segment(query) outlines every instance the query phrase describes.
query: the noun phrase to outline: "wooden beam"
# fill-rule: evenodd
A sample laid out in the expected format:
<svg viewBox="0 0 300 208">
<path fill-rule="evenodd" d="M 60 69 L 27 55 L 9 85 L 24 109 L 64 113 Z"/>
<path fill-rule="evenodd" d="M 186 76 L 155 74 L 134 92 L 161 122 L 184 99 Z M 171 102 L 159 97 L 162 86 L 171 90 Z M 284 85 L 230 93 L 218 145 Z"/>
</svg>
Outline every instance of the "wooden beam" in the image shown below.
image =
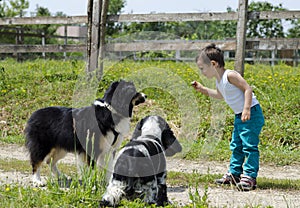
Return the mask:
<svg viewBox="0 0 300 208">
<path fill-rule="evenodd" d="M 237 43 L 236 48 L 236 52 L 234 69 L 239 72 L 243 77 L 244 74 L 244 62 L 245 54 L 246 38 L 246 34 L 247 14 L 248 4 L 248 0 L 239 0 L 238 15 L 237 29 L 236 38 Z"/>
<path fill-rule="evenodd" d="M 86 46 L 85 44 L 79 45 L 43 45 L 45 46 L 39 45 L 11 45 L 7 44 L 9 45 L 1 45 L 0 49 L 0 53 L 30 53 L 57 52 L 85 52 L 86 50 Z"/>
<path fill-rule="evenodd" d="M 107 16 L 107 22 L 166 22 L 173 22 L 196 21 L 217 21 L 238 20 L 238 12 L 211 12 L 209 13 L 168 13 L 146 14 L 132 14 L 110 15 Z M 0 18 L 0 25 L 31 25 L 54 24 L 88 24 L 88 16 L 68 16 L 66 17 L 33 17 L 11 18 Z M 248 19 L 287 19 L 300 19 L 300 11 L 292 10 L 294 11 L 270 11 L 252 12 L 248 12 Z"/>
<path fill-rule="evenodd" d="M 237 18 L 237 13 L 235 12 L 222 12 L 218 13 L 168 13 L 146 14 L 132 14 L 112 15 L 108 16 L 108 21 L 111 22 L 175 22 L 194 21 L 216 21 L 221 20 L 219 21 L 230 20 L 236 20 Z"/>
<path fill-rule="evenodd" d="M 167 50 L 172 51 L 177 50 L 196 51 L 201 49 L 205 47 L 209 42 L 201 41 L 140 41 L 142 42 L 126 43 L 115 43 L 107 44 L 106 47 L 106 51 L 129 51 L 133 52 L 138 51 L 162 51 Z M 230 50 L 234 51 L 236 46 L 236 45 L 235 41 L 231 40 L 233 41 L 214 41 L 215 44 L 223 50 Z"/>
<path fill-rule="evenodd" d="M 297 11 L 291 10 L 289 11 L 268 11 L 254 12 L 250 12 L 249 14 L 249 18 L 247 19 L 260 19 L 264 20 L 281 19 L 300 19 L 300 11 Z"/>
<path fill-rule="evenodd" d="M 100 13 L 102 9 L 102 0 L 89 0 L 89 4 L 88 9 L 89 13 L 88 32 L 89 36 L 88 41 L 89 41 L 87 50 L 88 54 L 87 59 L 87 66 L 86 70 L 87 72 L 91 72 L 98 68 L 99 49 L 100 39 Z"/>
<path fill-rule="evenodd" d="M 27 24 L 32 25 L 53 24 L 74 24 L 87 23 L 87 16 L 68 16 L 66 17 L 32 17 L 12 18 L 0 18 L 0 25 L 29 25 Z"/>
<path fill-rule="evenodd" d="M 97 74 L 99 78 L 101 78 L 103 74 L 103 64 L 105 48 L 105 39 L 106 29 L 107 17 L 109 2 L 109 0 L 103 0 L 102 3 L 102 8 L 100 20 L 100 34 L 99 51 L 99 62 L 100 62 L 98 74 Z"/>
<path fill-rule="evenodd" d="M 174 41 L 160 40 L 158 41 L 145 41 L 126 43 L 109 43 L 105 45 L 105 51 L 110 52 L 121 52 L 126 51 L 130 52 L 147 51 L 174 51 L 178 50 L 183 51 L 196 51 L 204 47 L 212 41 L 186 41 L 180 40 Z M 78 45 L 74 44 L 64 45 L 60 45 L 48 44 L 43 46 L 41 45 L 24 45 L 2 44 L 0 48 L 0 53 L 15 53 L 52 52 L 86 52 L 87 45 L 83 44 Z M 273 50 L 276 48 L 279 50 L 300 50 L 300 38 L 294 38 L 290 39 L 284 38 L 270 38 L 266 39 L 258 38 L 252 39 L 247 39 L 246 44 L 246 51 L 268 51 Z M 224 51 L 235 51 L 236 47 L 237 47 L 235 39 L 230 40 L 220 41 L 214 41 L 214 43 Z"/>
</svg>

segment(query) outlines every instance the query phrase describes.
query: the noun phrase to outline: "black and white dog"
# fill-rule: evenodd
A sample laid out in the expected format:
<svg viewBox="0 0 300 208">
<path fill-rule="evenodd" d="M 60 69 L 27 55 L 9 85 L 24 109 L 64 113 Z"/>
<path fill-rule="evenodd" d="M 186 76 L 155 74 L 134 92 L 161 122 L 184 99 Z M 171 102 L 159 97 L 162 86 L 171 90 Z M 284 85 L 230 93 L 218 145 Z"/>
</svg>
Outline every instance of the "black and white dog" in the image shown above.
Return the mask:
<svg viewBox="0 0 300 208">
<path fill-rule="evenodd" d="M 100 206 L 114 206 L 118 204 L 123 196 L 129 199 L 133 199 L 138 197 L 142 199 L 147 203 L 162 206 L 168 203 L 166 180 L 167 175 L 166 168 L 166 160 L 165 156 L 172 156 L 182 150 L 182 148 L 166 121 L 162 118 L 158 116 L 147 116 L 138 123 L 133 134 L 131 141 L 122 148 L 115 159 L 114 171 L 107 188 L 100 203 Z"/>
<path fill-rule="evenodd" d="M 40 176 L 40 165 L 45 160 L 50 165 L 52 173 L 58 176 L 61 174 L 57 168 L 56 163 L 65 156 L 69 151 L 77 154 L 80 162 L 94 165 L 94 159 L 100 165 L 104 165 L 104 159 L 106 154 L 114 152 L 121 144 L 123 140 L 123 136 L 129 133 L 130 129 L 130 119 L 132 115 L 134 106 L 139 104 L 145 102 L 146 97 L 143 93 L 137 92 L 133 83 L 121 80 L 112 83 L 105 93 L 102 99 L 98 99 L 90 106 L 79 108 L 57 107 L 48 107 L 40 109 L 33 113 L 28 121 L 24 132 L 26 139 L 26 146 L 29 152 L 33 175 L 32 180 L 36 185 L 43 185 Z"/>
</svg>

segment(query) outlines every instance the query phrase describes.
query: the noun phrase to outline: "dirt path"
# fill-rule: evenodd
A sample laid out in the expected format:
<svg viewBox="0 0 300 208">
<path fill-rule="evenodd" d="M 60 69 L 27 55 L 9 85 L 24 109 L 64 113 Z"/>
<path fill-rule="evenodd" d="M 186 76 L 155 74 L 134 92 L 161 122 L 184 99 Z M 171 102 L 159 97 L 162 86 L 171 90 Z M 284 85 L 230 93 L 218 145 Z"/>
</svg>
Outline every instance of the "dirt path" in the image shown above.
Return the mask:
<svg viewBox="0 0 300 208">
<path fill-rule="evenodd" d="M 240 192 L 234 187 L 227 189 L 220 187 L 210 187 L 207 191 L 209 204 L 213 207 L 243 207 L 247 205 L 250 207 L 259 206 L 264 207 L 269 206 L 276 207 L 290 207 L 288 208 L 300 207 L 300 191 L 289 191 L 259 189 L 249 192 Z M 191 173 L 195 171 L 199 173 L 205 174 L 209 173 L 214 174 L 222 174 L 226 172 L 227 168 L 227 164 L 207 161 L 189 161 L 181 159 L 169 158 L 168 161 L 168 170 L 178 171 Z M 289 166 L 284 166 L 276 167 L 262 164 L 259 174 L 259 177 L 263 177 L 277 179 L 300 179 L 300 164 Z M 24 161 L 29 159 L 24 147 L 16 145 L 0 145 L 0 159 L 12 159 Z M 30 175 L 27 175 L 16 170 L 14 171 L 6 172 L 0 169 L 0 184 L 6 183 L 12 183 L 29 184 L 30 179 Z M 169 197 L 171 200 L 180 204 L 185 204 L 189 202 L 189 195 L 187 187 L 169 187 L 168 192 Z M 75 158 L 72 154 L 68 154 L 66 158 L 60 161 L 64 163 L 71 163 L 75 164 Z M 204 187 L 199 187 L 200 196 L 204 194 Z"/>
</svg>

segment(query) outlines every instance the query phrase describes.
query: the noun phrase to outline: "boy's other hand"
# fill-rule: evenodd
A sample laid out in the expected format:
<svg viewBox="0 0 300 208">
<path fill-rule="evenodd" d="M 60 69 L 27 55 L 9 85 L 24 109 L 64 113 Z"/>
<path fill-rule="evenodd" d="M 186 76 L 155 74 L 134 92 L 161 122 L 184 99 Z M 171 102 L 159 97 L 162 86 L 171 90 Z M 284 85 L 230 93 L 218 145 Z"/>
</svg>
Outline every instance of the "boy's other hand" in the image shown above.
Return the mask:
<svg viewBox="0 0 300 208">
<path fill-rule="evenodd" d="M 243 123 L 244 122 L 248 120 L 250 120 L 250 110 L 244 110 L 242 113 L 241 119 Z"/>
</svg>

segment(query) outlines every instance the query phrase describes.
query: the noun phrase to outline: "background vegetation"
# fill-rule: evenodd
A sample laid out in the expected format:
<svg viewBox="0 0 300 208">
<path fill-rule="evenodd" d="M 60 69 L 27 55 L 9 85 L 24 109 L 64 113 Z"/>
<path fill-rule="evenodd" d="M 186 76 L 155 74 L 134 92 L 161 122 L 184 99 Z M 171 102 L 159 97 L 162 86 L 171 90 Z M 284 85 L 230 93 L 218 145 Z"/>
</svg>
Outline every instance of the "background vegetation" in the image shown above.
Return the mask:
<svg viewBox="0 0 300 208">
<path fill-rule="evenodd" d="M 58 105 L 73 106 L 73 94 L 78 85 L 78 81 L 84 72 L 85 65 L 84 61 L 61 61 L 41 60 L 19 63 L 11 59 L 0 62 L 0 138 L 0 143 L 5 144 L 24 144 L 23 131 L 26 121 L 32 113 L 39 108 Z M 300 155 L 299 142 L 300 134 L 299 93 L 300 69 L 281 64 L 274 67 L 263 65 L 246 65 L 245 77 L 253 88 L 263 108 L 266 120 L 266 124 L 261 135 L 260 153 L 262 163 L 281 165 L 287 165 L 300 162 Z M 46 189 L 35 188 L 28 186 L 21 186 L 14 184 L 0 185 L 0 206 L 27 207 L 40 207 L 45 205 L 63 207 L 73 206 L 78 207 L 96 207 L 104 191 L 105 184 L 103 174 L 88 170 L 84 177 L 85 184 L 81 186 L 76 174 L 75 166 L 62 165 L 61 170 L 74 178 L 70 189 L 61 189 L 61 183 L 49 179 Z M 169 80 L 178 75 L 182 80 L 181 86 L 188 88 L 191 81 L 196 79 L 210 85 L 203 77 L 199 75 L 193 64 L 170 62 L 142 62 L 125 61 L 116 63 L 110 62 L 106 64 L 106 70 L 103 78 L 99 83 L 96 97 L 101 97 L 108 86 L 111 82 L 123 78 L 128 79 L 130 73 L 138 74 L 142 70 L 166 69 L 171 72 L 168 76 L 161 75 L 155 79 Z M 233 126 L 233 118 L 231 110 L 223 103 L 223 109 L 226 113 L 225 123 L 222 136 L 215 149 L 204 156 L 201 152 L 209 131 L 213 114 L 211 110 L 212 100 L 199 93 L 195 93 L 200 114 L 200 123 L 197 137 L 187 153 L 180 156 L 189 160 L 201 160 L 228 161 L 230 154 L 228 146 Z M 175 133 L 183 125 L 180 119 L 180 111 L 175 97 L 165 90 L 149 86 L 143 90 L 148 96 L 148 102 L 136 108 L 132 123 L 133 128 L 136 122 L 144 116 L 154 112 L 160 113 L 167 118 Z M 189 186 L 191 203 L 185 207 L 209 207 L 209 202 L 207 196 L 207 187 L 214 187 L 213 180 L 222 175 L 203 175 L 195 173 L 191 174 L 176 172 L 169 172 L 168 183 L 172 185 L 178 185 Z M 275 180 L 259 178 L 260 189 L 278 189 L 299 190 L 299 180 Z M 30 170 L 28 162 L 0 160 L 0 169 L 8 171 L 18 170 L 29 176 Z M 133 202 L 122 201 L 123 207 L 146 207 L 138 200 Z M 204 195 L 199 195 L 197 188 L 200 185 L 204 187 Z M 50 171 L 46 168 L 41 173 L 47 175 Z M 233 63 L 227 63 L 228 68 L 233 68 Z M 176 208 L 176 204 L 171 206 Z"/>
<path fill-rule="evenodd" d="M 84 72 L 84 61 L 65 61 L 38 60 L 31 62 L 18 63 L 10 59 L 0 62 L 0 73 L 1 115 L 0 120 L 6 124 L 1 124 L 1 141 L 7 143 L 16 143 L 23 144 L 24 140 L 22 134 L 26 121 L 33 112 L 39 108 L 50 106 L 72 106 L 74 92 L 78 84 L 78 79 Z M 280 164 L 288 164 L 294 161 L 300 161 L 299 152 L 300 125 L 299 104 L 299 86 L 300 76 L 299 69 L 281 64 L 273 67 L 265 65 L 246 65 L 245 77 L 254 89 L 257 97 L 263 107 L 266 123 L 261 135 L 262 161 L 273 162 Z M 181 88 L 188 88 L 191 81 L 196 80 L 211 84 L 200 75 L 194 65 L 185 63 L 165 62 L 142 62 L 125 61 L 116 63 L 110 62 L 103 78 L 99 83 L 97 97 L 101 97 L 104 91 L 111 82 L 123 78 L 128 79 L 130 74 L 138 74 L 141 69 L 151 70 L 151 68 L 166 69 L 171 74 L 158 74 L 156 79 L 168 80 L 177 75 L 182 81 Z M 137 108 L 139 112 L 133 119 L 133 126 L 143 116 L 156 109 L 160 109 L 177 130 L 183 125 L 180 119 L 180 111 L 176 98 L 163 89 L 158 89 L 150 86 L 143 90 L 152 102 L 148 105 L 143 105 Z M 203 144 L 211 126 L 212 113 L 211 109 L 212 103 L 211 99 L 193 91 L 198 102 L 200 121 L 197 138 L 191 151 L 183 156 L 189 159 L 198 158 Z M 214 150 L 219 154 L 212 153 L 208 156 L 218 160 L 223 160 L 229 157 L 228 143 L 230 139 L 233 126 L 233 118 L 231 110 L 223 103 L 222 109 L 226 110 L 226 122 L 222 130 L 220 146 Z M 226 63 L 229 68 L 233 67 L 233 63 Z"/>
</svg>

